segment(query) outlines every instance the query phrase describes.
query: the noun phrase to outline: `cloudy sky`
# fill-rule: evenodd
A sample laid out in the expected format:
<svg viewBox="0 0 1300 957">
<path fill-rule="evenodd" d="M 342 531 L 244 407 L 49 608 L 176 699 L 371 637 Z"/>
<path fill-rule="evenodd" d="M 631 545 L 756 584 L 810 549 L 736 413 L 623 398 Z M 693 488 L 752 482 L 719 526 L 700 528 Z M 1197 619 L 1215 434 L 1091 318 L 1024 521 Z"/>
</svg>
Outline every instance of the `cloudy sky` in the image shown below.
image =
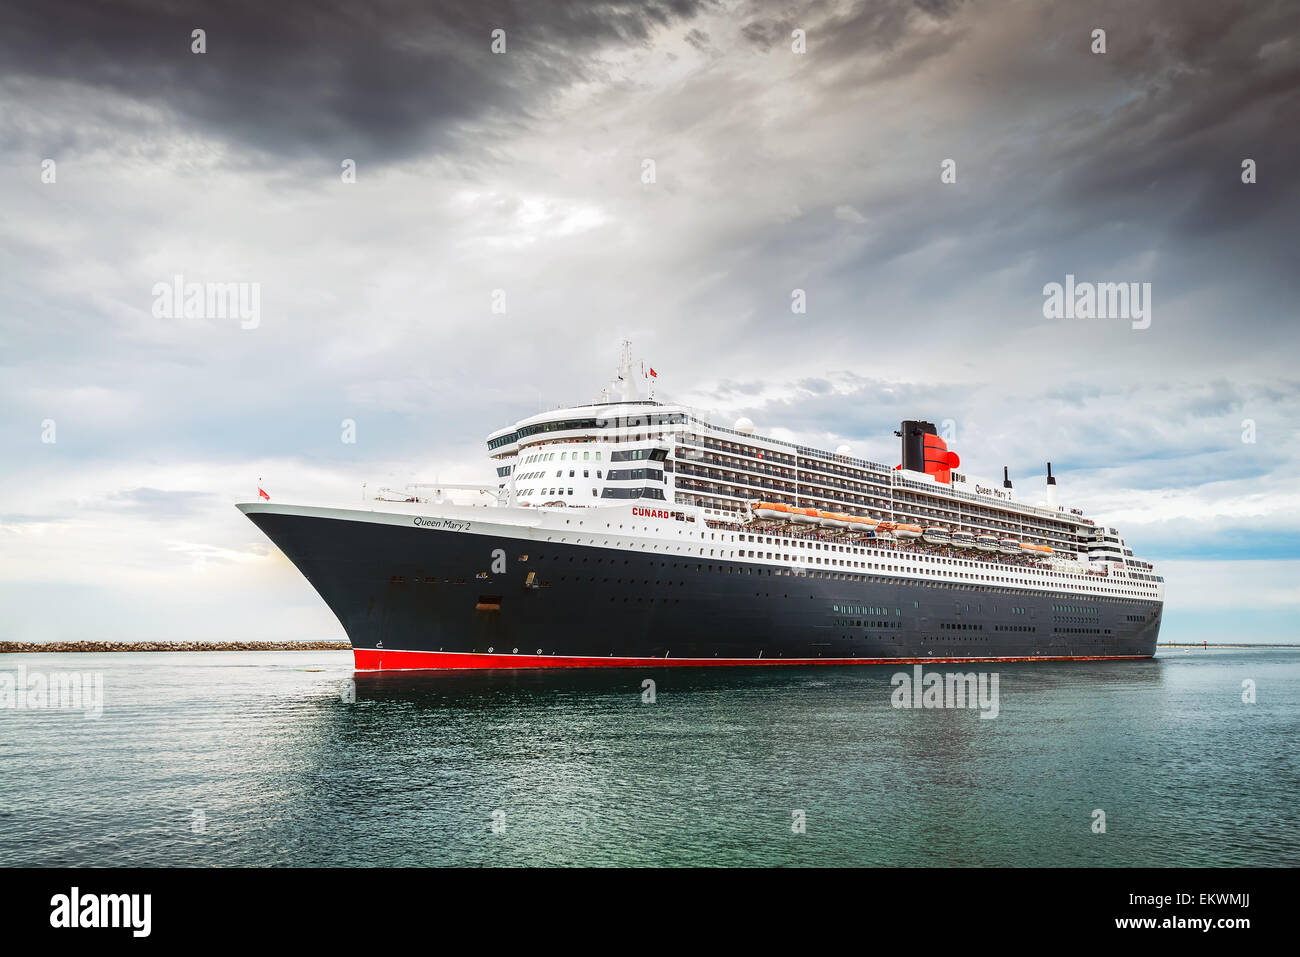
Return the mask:
<svg viewBox="0 0 1300 957">
<path fill-rule="evenodd" d="M 760 431 L 893 464 L 900 418 L 952 419 L 966 471 L 1035 485 L 1051 459 L 1066 501 L 1113 525 L 1170 580 L 1164 639 L 1300 640 L 1300 376 L 1296 376 L 1300 187 L 1300 7 L 1289 0 L 996 0 L 475 2 L 84 2 L 47 0 L 0 5 L 0 639 L 342 637 L 342 630 L 304 581 L 232 505 L 253 496 L 259 475 L 276 501 L 361 500 L 361 484 L 490 480 L 484 435 L 538 409 L 589 401 L 607 380 L 624 337 L 659 370 L 660 397 L 755 421 Z M 1122 319 L 1044 318 L 1045 284 L 1150 282 L 1150 327 Z M 257 320 L 159 314 L 157 285 L 184 282 L 257 284 Z M 793 290 L 805 291 L 807 313 L 792 313 Z"/>
</svg>

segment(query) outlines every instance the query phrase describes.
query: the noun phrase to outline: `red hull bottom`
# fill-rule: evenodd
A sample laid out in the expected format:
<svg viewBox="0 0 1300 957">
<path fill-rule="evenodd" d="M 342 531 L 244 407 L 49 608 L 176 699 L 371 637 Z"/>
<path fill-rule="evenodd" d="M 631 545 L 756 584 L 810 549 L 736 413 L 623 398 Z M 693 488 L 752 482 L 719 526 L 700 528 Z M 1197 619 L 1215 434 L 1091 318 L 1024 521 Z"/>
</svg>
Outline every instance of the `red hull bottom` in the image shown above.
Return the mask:
<svg viewBox="0 0 1300 957">
<path fill-rule="evenodd" d="M 623 667 L 651 668 L 672 667 L 923 664 L 929 663 L 986 662 L 1131 660 L 1152 657 L 1142 655 L 1096 656 L 958 657 L 862 658 L 675 658 L 594 657 L 438 652 L 361 649 L 354 649 L 355 665 L 357 671 L 464 670 L 499 670 L 557 668 L 600 668 Z"/>
</svg>

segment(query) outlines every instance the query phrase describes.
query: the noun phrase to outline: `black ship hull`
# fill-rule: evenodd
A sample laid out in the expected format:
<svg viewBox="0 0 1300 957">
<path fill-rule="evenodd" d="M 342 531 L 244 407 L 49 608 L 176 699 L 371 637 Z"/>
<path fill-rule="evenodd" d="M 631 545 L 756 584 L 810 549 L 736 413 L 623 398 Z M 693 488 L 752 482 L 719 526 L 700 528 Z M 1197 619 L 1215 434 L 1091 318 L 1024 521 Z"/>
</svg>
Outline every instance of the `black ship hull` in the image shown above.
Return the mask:
<svg viewBox="0 0 1300 957">
<path fill-rule="evenodd" d="M 752 563 L 528 538 L 528 530 L 467 531 L 471 524 L 403 515 L 391 522 L 305 514 L 306 510 L 243 507 L 249 518 L 294 562 L 336 615 L 353 645 L 358 670 L 466 668 L 856 664 L 943 661 L 1113 659 L 1149 658 L 1154 655 L 1161 617 L 1161 601 L 972 586 L 957 582 L 922 582 L 901 578 L 782 571 Z"/>
</svg>

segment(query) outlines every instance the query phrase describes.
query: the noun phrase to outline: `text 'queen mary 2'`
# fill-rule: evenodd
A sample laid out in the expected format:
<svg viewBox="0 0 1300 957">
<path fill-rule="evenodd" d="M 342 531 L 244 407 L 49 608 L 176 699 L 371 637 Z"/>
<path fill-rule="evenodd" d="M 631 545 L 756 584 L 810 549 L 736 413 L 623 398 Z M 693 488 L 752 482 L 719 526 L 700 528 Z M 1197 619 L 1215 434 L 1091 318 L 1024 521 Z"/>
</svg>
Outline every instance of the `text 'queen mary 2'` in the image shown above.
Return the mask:
<svg viewBox="0 0 1300 957">
<path fill-rule="evenodd" d="M 958 459 L 927 421 L 902 422 L 902 464 L 893 467 L 758 436 L 744 419 L 732 430 L 701 421 L 687 407 L 658 402 L 628 385 L 647 385 L 651 371 L 633 366 L 626 343 L 617 376 L 599 402 L 531 416 L 490 435 L 487 448 L 498 466 L 493 505 L 447 505 L 418 486 L 380 493 L 368 507 L 324 507 L 258 502 L 238 506 L 294 562 L 344 625 L 359 670 L 634 666 L 866 664 L 884 662 L 1149 658 L 1155 651 L 1163 604 L 1164 580 L 1129 550 L 1117 534 L 1058 504 L 1049 462 L 1039 505 L 1020 500 L 1009 481 L 979 482 L 961 473 Z"/>
</svg>

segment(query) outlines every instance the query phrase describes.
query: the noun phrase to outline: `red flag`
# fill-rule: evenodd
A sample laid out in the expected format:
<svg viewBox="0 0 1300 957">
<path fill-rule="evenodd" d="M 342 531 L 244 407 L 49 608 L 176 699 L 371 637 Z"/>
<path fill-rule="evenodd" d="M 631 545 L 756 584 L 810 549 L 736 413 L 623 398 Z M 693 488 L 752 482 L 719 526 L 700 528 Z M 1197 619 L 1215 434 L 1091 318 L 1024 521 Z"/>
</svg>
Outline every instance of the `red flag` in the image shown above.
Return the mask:
<svg viewBox="0 0 1300 957">
<path fill-rule="evenodd" d="M 259 485 L 258 490 L 259 497 L 266 499 L 269 503 L 270 499 L 269 493 L 265 492 Z"/>
<path fill-rule="evenodd" d="M 657 377 L 657 372 L 651 367 L 649 371 L 649 375 L 652 377 Z"/>
</svg>

